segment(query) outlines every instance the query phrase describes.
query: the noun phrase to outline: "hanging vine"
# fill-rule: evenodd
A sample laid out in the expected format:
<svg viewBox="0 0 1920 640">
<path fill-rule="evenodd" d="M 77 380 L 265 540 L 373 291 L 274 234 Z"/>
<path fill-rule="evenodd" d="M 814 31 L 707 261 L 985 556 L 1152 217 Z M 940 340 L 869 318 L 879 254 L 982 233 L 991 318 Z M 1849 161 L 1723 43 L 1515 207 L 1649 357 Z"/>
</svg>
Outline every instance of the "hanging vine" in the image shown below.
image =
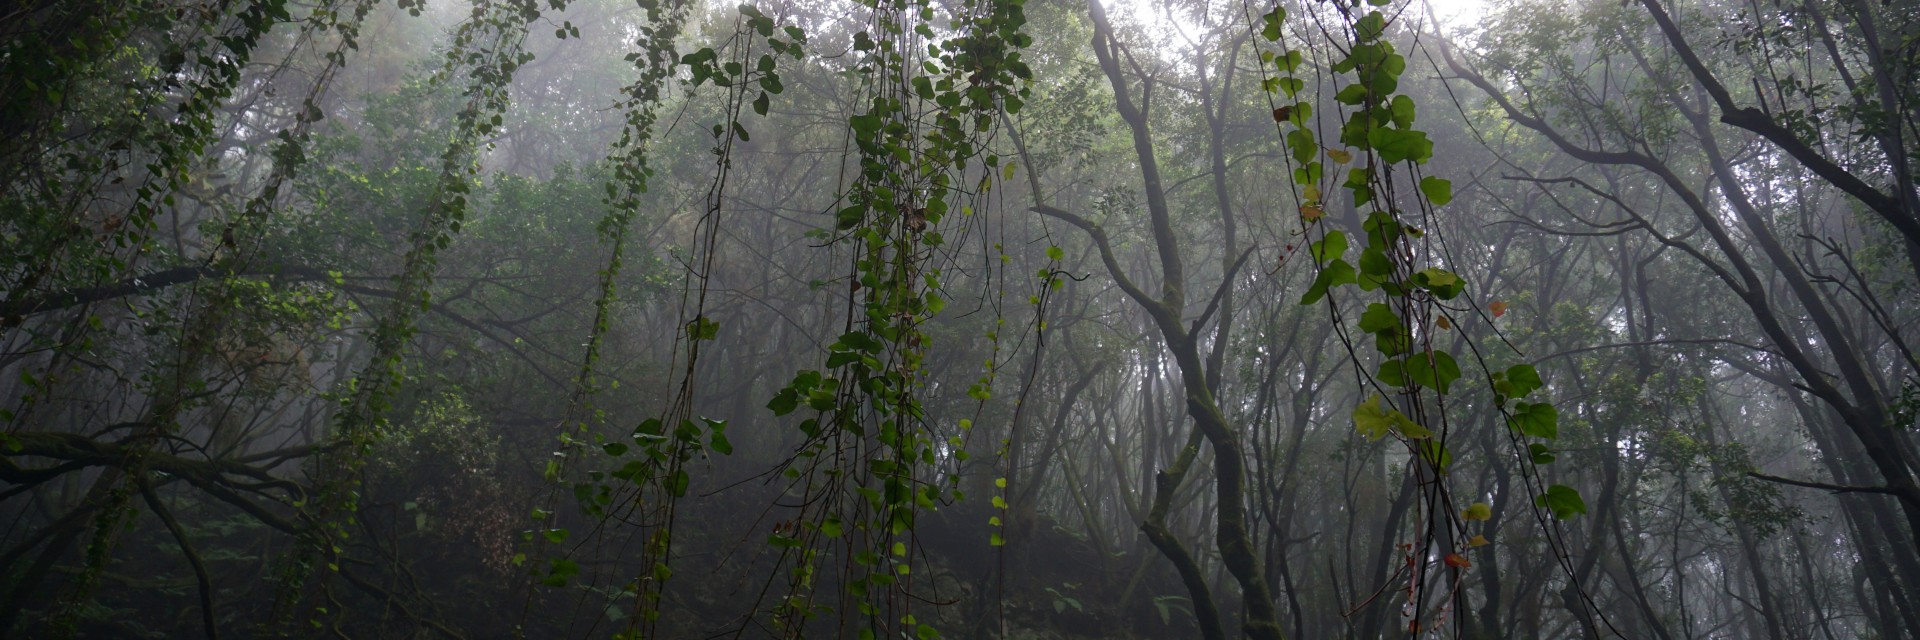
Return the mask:
<svg viewBox="0 0 1920 640">
<path fill-rule="evenodd" d="M 833 216 L 833 228 L 817 234 L 852 254 L 848 273 L 850 308 L 844 331 L 830 346 L 822 368 L 800 371 L 767 405 L 778 416 L 808 412 L 794 427 L 805 437 L 783 472 L 806 508 L 767 538 L 787 567 L 787 594 L 771 606 L 772 622 L 788 636 L 803 636 L 809 619 L 837 610 L 837 633 L 863 637 L 936 637 L 939 631 L 913 613 L 916 520 L 921 512 L 964 497 L 951 473 L 942 481 L 937 468 L 963 454 L 963 435 L 945 431 L 927 420 L 920 396 L 930 338 L 920 327 L 947 306 L 940 293 L 948 273 L 940 252 L 948 237 L 973 224 L 1001 161 L 986 148 L 1001 113 L 1020 110 L 1030 74 L 1018 51 L 1029 44 L 1020 0 L 967 2 L 943 16 L 938 5 L 906 0 L 879 0 L 862 4 L 870 11 L 866 30 L 853 34 L 854 72 L 866 81 L 863 111 L 847 119 L 858 167 Z M 823 605 L 815 593 L 823 583 L 839 585 L 838 607 Z M 990 378 L 968 392 L 982 402 L 990 395 Z M 829 557 L 842 562 L 836 573 L 825 572 Z"/>
<path fill-rule="evenodd" d="M 1476 524 L 1491 519 L 1491 504 L 1456 499 L 1449 472 L 1454 459 L 1447 443 L 1456 432 L 1450 419 L 1466 390 L 1454 388 L 1464 370 L 1445 342 L 1473 353 L 1533 498 L 1531 505 L 1567 578 L 1578 583 L 1554 521 L 1576 518 L 1588 509 L 1576 488 L 1547 482 L 1538 467 L 1553 462 L 1558 412 L 1544 393 L 1546 384 L 1531 363 L 1492 368 L 1466 331 L 1448 332 L 1470 319 L 1491 322 L 1506 310 L 1502 301 L 1473 306 L 1466 281 L 1451 269 L 1443 241 L 1427 229 L 1438 229 L 1436 210 L 1454 198 L 1450 181 L 1426 173 L 1425 165 L 1434 158 L 1432 140 L 1416 126 L 1417 108 L 1413 98 L 1397 92 L 1407 62 L 1388 37 L 1398 12 L 1388 0 L 1331 4 L 1346 37 L 1329 68 L 1341 86 L 1332 98 L 1339 127 L 1331 144 L 1320 143 L 1313 104 L 1301 95 L 1308 83 L 1298 75 L 1310 54 L 1285 42 L 1288 11 L 1278 4 L 1248 25 L 1276 47 L 1260 54 L 1269 75 L 1262 84 L 1287 147 L 1298 211 L 1316 273 L 1299 304 L 1323 303 L 1353 362 L 1365 397 L 1350 413 L 1356 432 L 1370 440 L 1393 438 L 1405 448 L 1421 506 L 1412 539 L 1399 545 L 1404 562 L 1394 576 L 1404 600 L 1400 615 L 1409 634 L 1444 626 L 1465 601 L 1460 589 L 1474 549 L 1490 544 Z M 1327 220 L 1335 189 L 1345 191 L 1359 216 L 1358 240 Z"/>
</svg>

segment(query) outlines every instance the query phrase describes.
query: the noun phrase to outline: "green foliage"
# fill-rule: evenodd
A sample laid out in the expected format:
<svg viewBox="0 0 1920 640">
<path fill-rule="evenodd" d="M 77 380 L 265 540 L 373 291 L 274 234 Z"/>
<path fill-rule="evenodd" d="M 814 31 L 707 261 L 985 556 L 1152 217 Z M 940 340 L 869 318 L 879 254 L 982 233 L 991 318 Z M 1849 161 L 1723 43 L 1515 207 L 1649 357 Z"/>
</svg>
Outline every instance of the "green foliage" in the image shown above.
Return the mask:
<svg viewBox="0 0 1920 640">
<path fill-rule="evenodd" d="M 1682 427 L 1660 430 L 1651 449 L 1657 470 L 1683 483 L 1699 475 L 1705 483 L 1692 485 L 1684 497 L 1704 519 L 1726 528 L 1746 527 L 1762 540 L 1785 529 L 1805 522 L 1809 516 L 1802 509 L 1787 502 L 1779 485 L 1751 476 L 1756 470 L 1746 447 L 1738 443 L 1716 444 L 1702 437 L 1697 428 Z"/>
<path fill-rule="evenodd" d="M 1577 491 L 1564 485 L 1555 484 L 1548 487 L 1542 495 L 1536 497 L 1536 505 L 1546 508 L 1558 519 L 1565 520 L 1587 513 L 1588 509 L 1586 504 Z"/>
<path fill-rule="evenodd" d="M 1521 403 L 1514 404 L 1508 419 L 1509 427 L 1527 436 L 1551 440 L 1558 437 L 1557 412 L 1550 403 Z"/>
<path fill-rule="evenodd" d="M 1448 180 L 1432 176 L 1427 176 L 1420 179 L 1419 186 L 1421 191 L 1431 204 L 1437 207 L 1448 204 L 1453 198 L 1452 184 Z"/>
<path fill-rule="evenodd" d="M 1350 43 L 1331 67 L 1341 85 L 1331 98 L 1342 113 L 1336 149 L 1320 147 L 1307 123 L 1294 115 L 1308 110 L 1305 103 L 1279 108 L 1273 117 L 1285 133 L 1304 228 L 1313 239 L 1307 248 L 1318 271 L 1299 304 L 1326 303 L 1340 319 L 1350 294 L 1366 301 L 1353 328 L 1370 337 L 1377 362 L 1369 379 L 1393 395 L 1371 394 L 1350 413 L 1357 432 L 1371 441 L 1395 436 L 1421 468 L 1413 472 L 1442 492 L 1451 491 L 1445 478 L 1454 463 L 1449 447 L 1448 401 L 1460 404 L 1461 365 L 1438 338 L 1454 324 L 1447 305 L 1470 294 L 1467 281 L 1448 266 L 1420 261 L 1444 254 L 1422 227 L 1433 226 L 1432 209 L 1453 202 L 1452 183 L 1420 172 L 1433 157 L 1433 141 L 1416 127 L 1418 108 L 1412 97 L 1396 94 L 1408 63 L 1386 36 L 1392 24 L 1381 10 L 1350 14 Z M 1532 366 L 1518 364 L 1503 371 L 1488 369 L 1482 374 L 1492 387 L 1494 405 L 1519 437 L 1551 441 L 1559 436 L 1556 408 L 1548 401 L 1518 402 L 1545 384 Z M 1524 475 L 1537 490 L 1534 505 L 1563 520 L 1586 513 L 1587 507 L 1577 490 L 1561 484 L 1546 485 L 1532 469 L 1555 459 L 1545 444 L 1514 439 Z M 1364 241 L 1353 247 L 1345 231 L 1329 228 L 1320 202 L 1322 193 L 1337 186 L 1325 181 L 1323 156 L 1328 163 L 1353 164 L 1337 187 L 1347 190 L 1363 221 Z M 1261 55 L 1275 73 L 1264 86 L 1293 95 L 1293 64 L 1274 64 L 1295 56 L 1282 42 L 1282 51 Z M 1434 527 L 1452 526 L 1463 551 L 1470 545 L 1460 512 L 1434 510 L 1428 519 L 1441 522 L 1422 531 L 1431 545 L 1438 537 Z M 1261 34 L 1269 42 L 1280 42 L 1285 11 L 1268 12 Z M 1418 191 L 1417 211 L 1400 210 L 1394 194 L 1406 188 Z M 1441 564 L 1454 570 L 1472 565 L 1464 556 L 1449 553 Z M 1490 510 L 1468 510 L 1470 522 L 1490 519 Z M 1334 328 L 1346 339 L 1351 328 L 1341 323 Z M 1357 264 L 1348 262 L 1348 253 L 1358 248 Z"/>
<path fill-rule="evenodd" d="M 1189 598 L 1183 596 L 1165 595 L 1156 595 L 1153 599 L 1154 606 L 1163 624 L 1171 624 L 1173 619 L 1173 613 L 1178 612 L 1187 617 L 1191 616 L 1192 612 Z"/>
<path fill-rule="evenodd" d="M 1085 613 L 1086 609 L 1079 599 L 1067 595 L 1052 587 L 1046 587 L 1045 592 L 1051 595 L 1053 599 L 1052 606 L 1056 615 L 1065 613 L 1068 608 L 1080 613 Z M 1062 586 L 1069 590 L 1073 589 L 1076 585 L 1070 583 Z"/>
<path fill-rule="evenodd" d="M 855 72 L 868 82 L 861 112 L 848 117 L 847 126 L 858 153 L 858 172 L 834 217 L 832 241 L 850 249 L 856 257 L 847 278 L 857 295 L 852 326 L 828 346 L 822 369 L 800 371 L 766 403 L 777 417 L 805 409 L 814 414 L 795 425 L 805 441 L 786 474 L 794 478 L 819 473 L 823 491 L 851 491 L 860 501 L 810 515 L 813 524 L 792 535 L 777 534 L 768 541 L 776 547 L 807 550 L 792 571 L 791 590 L 803 591 L 814 572 L 816 544 L 846 544 L 857 569 L 844 586 L 874 629 L 889 626 L 880 612 L 893 601 L 887 596 L 913 571 L 906 545 L 919 511 L 959 496 L 950 487 L 926 481 L 946 442 L 927 425 L 920 395 L 925 357 L 932 340 L 921 326 L 944 308 L 941 267 L 928 263 L 944 242 L 945 231 L 965 224 L 967 191 L 957 187 L 970 167 L 1001 168 L 1000 158 L 986 152 L 985 137 L 1001 113 L 1019 112 L 1028 93 L 1018 86 L 1032 75 L 1018 53 L 1030 40 L 1020 29 L 1025 21 L 1019 0 L 985 3 L 954 12 L 951 35 L 939 37 L 932 30 L 938 7 L 883 0 L 869 5 L 880 33 L 854 33 Z M 737 84 L 741 69 L 704 50 L 688 57 L 695 83 Z M 858 468 L 816 467 L 814 463 L 851 440 L 878 444 Z M 796 605 L 779 611 L 780 624 L 796 625 L 815 611 Z M 938 635 L 930 625 L 912 623 L 916 636 Z M 968 393 L 983 400 L 990 392 L 980 383 Z M 758 13 L 743 9 L 751 23 L 765 27 Z M 874 533 L 858 537 L 842 535 L 850 528 Z M 1056 262 L 1065 255 L 1055 247 L 1048 254 Z M 921 62 L 919 52 L 934 54 Z"/>
<path fill-rule="evenodd" d="M 1411 440 L 1419 440 L 1433 437 L 1431 431 L 1415 422 L 1399 411 L 1382 407 L 1382 397 L 1376 394 L 1354 408 L 1352 415 L 1356 428 L 1360 433 L 1370 439 L 1377 440 L 1390 434 Z"/>
<path fill-rule="evenodd" d="M 1071 316 L 1114 295 L 1068 284 L 1087 249 L 1048 235 L 1011 254 L 977 228 L 1020 171 L 1073 170 L 1125 260 L 1139 252 L 1138 186 L 1110 176 L 1122 138 L 1090 66 L 1053 48 L 1026 52 L 1024 4 L 1011 0 L 954 5 L 876 0 L 809 33 L 753 5 L 714 11 L 646 1 L 620 38 L 639 42 L 605 123 L 619 130 L 605 161 L 489 171 L 530 137 L 505 92 L 531 63 L 522 41 L 530 31 L 575 43 L 599 27 L 529 3 L 484 4 L 456 28 L 438 72 L 323 113 L 272 79 L 255 86 L 259 34 L 282 22 L 351 50 L 357 5 L 236 4 L 210 28 L 141 3 L 101 8 L 84 33 L 28 30 L 4 38 L 0 133 L 37 119 L 52 123 L 0 144 L 0 160 L 45 148 L 0 195 L 0 237 L 9 298 L 126 280 L 154 266 L 205 265 L 211 275 L 190 287 L 138 294 L 123 332 L 98 308 L 70 317 L 74 341 L 29 313 L 18 344 L 106 372 L 156 406 L 121 467 L 194 439 L 192 420 L 217 411 L 241 415 L 335 379 L 338 414 L 313 493 L 266 506 L 318 523 L 272 574 L 295 617 L 339 582 L 325 576 L 374 544 L 466 551 L 450 493 L 514 474 L 503 446 L 546 452 L 525 475 L 547 480 L 551 496 L 511 508 L 512 582 L 568 589 L 529 597 L 602 597 L 621 637 L 653 637 L 672 568 L 675 503 L 710 489 L 709 456 L 792 457 L 781 470 L 801 505 L 764 537 L 789 591 L 769 608 L 781 633 L 799 635 L 835 601 L 866 637 L 937 637 L 935 627 L 898 609 L 911 582 L 949 579 L 921 553 L 928 511 L 957 500 L 968 451 L 1036 449 L 973 434 L 1006 428 L 1004 407 L 1046 399 L 995 387 L 996 372 L 1067 321 L 1096 337 L 1070 340 L 1074 353 L 1133 359 L 1146 353 L 1118 323 Z M 1245 26 L 1266 74 L 1218 110 L 1235 131 L 1270 108 L 1279 140 L 1232 142 L 1225 200 L 1293 192 L 1282 226 L 1256 217 L 1254 244 L 1306 249 L 1312 273 L 1267 272 L 1221 289 L 1259 293 L 1207 312 L 1222 325 L 1220 406 L 1248 428 L 1249 475 L 1335 448 L 1338 460 L 1411 474 L 1422 494 L 1406 549 L 1458 544 L 1437 554 L 1405 551 L 1410 593 L 1556 545 L 1557 526 L 1467 558 L 1516 508 L 1567 521 L 1590 510 L 1580 492 L 1596 457 L 1630 464 L 1617 510 L 1632 529 L 1650 486 L 1692 502 L 1662 516 L 1771 535 L 1804 519 L 1778 486 L 1753 477 L 1748 452 L 1687 424 L 1685 403 L 1729 402 L 1698 381 L 1608 371 L 1613 352 L 1580 350 L 1640 330 L 1641 299 L 1616 310 L 1579 297 L 1606 278 L 1511 297 L 1517 316 L 1500 322 L 1510 300 L 1485 300 L 1486 286 L 1523 287 L 1566 244 L 1469 238 L 1438 209 L 1470 195 L 1430 172 L 1459 165 L 1435 154 L 1443 114 L 1420 111 L 1392 7 L 1372 1 L 1293 10 L 1346 18 L 1347 47 L 1288 47 L 1289 12 L 1277 7 Z M 736 216 L 764 192 L 822 212 L 805 235 L 839 274 L 805 273 L 791 292 L 846 303 L 833 312 L 791 316 L 816 352 L 796 366 L 766 319 L 707 301 L 708 279 L 729 269 L 711 238 L 749 229 Z M 106 623 L 124 613 L 86 592 L 123 554 L 125 531 L 154 533 L 119 485 L 82 532 L 62 625 Z M 728 167 L 838 145 L 851 150 L 836 200 L 765 189 L 774 179 L 728 181 Z M 45 443 L 29 430 L 91 387 L 23 358 L 0 449 L 17 453 Z M 1591 52 L 1551 41 L 1573 19 L 1545 14 L 1491 38 L 1525 39 L 1533 51 L 1489 46 L 1486 59 L 1520 87 Z M 709 352 L 732 359 L 762 333 L 746 360 L 792 371 L 770 382 L 743 376 L 737 393 L 761 395 L 772 419 L 702 417 Z M 1176 140 L 1199 121 L 1187 72 L 1135 49 L 1157 102 L 1153 134 Z M 1014 508 L 1052 507 L 1072 477 L 1010 491 L 1005 476 L 984 490 L 985 548 L 1007 545 Z M 1060 457 L 1069 465 L 1139 454 L 1149 467 L 1175 454 L 1117 440 L 1086 448 L 1089 418 L 1066 408 Z M 1678 116 L 1632 103 L 1592 111 L 1597 127 L 1642 122 L 1646 145 L 1670 143 Z M 632 558 L 600 563 L 571 549 L 615 522 L 638 522 Z M 984 280 L 1003 290 L 1031 283 L 1032 334 L 1007 333 L 999 301 L 968 290 Z M 1806 140 L 1841 121 L 1884 134 L 1883 112 L 1775 113 Z M 1175 238 L 1207 248 L 1215 230 L 1193 221 L 1215 203 L 1172 188 Z M 1056 580 L 1040 607 L 1098 615 L 1116 605 Z M 994 127 L 1015 112 L 1036 150 L 1018 166 L 998 156 Z M 200 548 L 221 575 L 265 563 L 266 553 L 216 542 Z M 265 535 L 260 519 L 187 523 L 192 538 Z M 1616 255 L 1666 279 L 1678 253 L 1623 244 Z M 1360 386 L 1321 385 L 1321 355 L 1345 349 Z M 1910 380 L 1887 407 L 1892 427 L 1911 429 L 1917 396 Z M 1317 431 L 1327 401 L 1350 402 L 1353 433 Z M 1552 375 L 1481 346 L 1505 343 L 1565 365 Z M 1177 142 L 1163 158 L 1181 186 L 1203 151 Z M 1707 348 L 1658 346 L 1704 368 L 1738 360 Z M 1266 430 L 1291 400 L 1303 435 L 1292 444 Z M 1187 597 L 1151 597 L 1164 625 L 1195 614 Z M 1263 476 L 1258 489 L 1309 498 L 1323 487 Z M 946 356 L 990 350 L 982 375 L 961 368 L 957 383 Z M 1519 477 L 1488 457 L 1481 438 L 1509 440 Z M 1259 307 L 1289 286 L 1322 311 Z M 1063 367 L 1052 350 L 1032 362 L 1042 392 Z M 712 21 L 713 39 L 686 46 L 688 14 Z M 392 601 L 469 596 L 426 583 Z M 1109 505 L 1081 515 L 1089 529 L 1127 518 Z M 854 98 L 822 89 L 820 69 L 862 89 Z M 1044 27 L 1058 40 L 1085 43 L 1071 17 Z M 354 604 L 329 604 L 311 621 L 318 634 Z M 1820 88 L 1776 79 L 1782 95 L 1819 100 Z M 502 404 L 513 419 L 560 425 L 553 431 L 494 424 Z M 655 134 L 658 108 L 695 125 Z M 1094 422 L 1129 404 L 1102 390 Z M 174 578 L 155 593 L 190 600 L 192 583 Z M 125 176 L 123 190 L 99 197 L 85 185 Z M 252 447 L 212 439 L 208 459 Z M 170 216 L 182 220 L 179 242 L 158 241 Z M 1129 480 L 1094 498 L 1141 497 Z M 278 94 L 247 104 L 234 93 L 257 86 Z M 630 323 L 662 339 L 612 339 Z M 1253 528 L 1286 536 L 1285 512 Z M 670 282 L 659 260 L 669 254 L 686 265 Z M 1068 318 L 1048 316 L 1056 291 L 1067 297 Z M 802 67 L 812 37 L 831 54 Z M 1067 70 L 1035 82 L 1027 63 Z M 271 262 L 289 268 L 264 275 L 236 269 Z M 829 131 L 786 125 L 795 117 L 827 122 Z M 1173 288 L 1219 274 L 1206 264 Z M 1650 325 L 1648 343 L 1684 334 Z M 1714 307 L 1706 333 L 1732 327 Z M 262 130 L 220 134 L 233 121 Z M 1479 181 L 1474 199 L 1500 189 Z"/>
</svg>

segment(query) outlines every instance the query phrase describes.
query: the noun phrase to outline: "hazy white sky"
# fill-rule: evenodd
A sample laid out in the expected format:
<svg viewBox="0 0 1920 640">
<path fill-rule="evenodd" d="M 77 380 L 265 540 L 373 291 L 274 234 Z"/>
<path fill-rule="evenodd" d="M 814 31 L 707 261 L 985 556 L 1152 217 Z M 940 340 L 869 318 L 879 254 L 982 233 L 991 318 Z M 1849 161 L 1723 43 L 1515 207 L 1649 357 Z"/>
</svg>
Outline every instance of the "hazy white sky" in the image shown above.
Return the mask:
<svg viewBox="0 0 1920 640">
<path fill-rule="evenodd" d="M 1176 28 L 1187 33 L 1198 33 L 1197 26 L 1183 16 L 1176 16 L 1172 21 L 1168 21 L 1163 0 L 1106 0 L 1108 6 L 1116 13 L 1122 14 L 1139 23 L 1163 28 L 1169 31 Z M 1436 16 L 1448 26 L 1457 26 L 1469 23 L 1485 13 L 1488 0 L 1411 0 L 1415 2 L 1425 2 L 1431 5 Z M 1256 10 L 1263 6 L 1269 6 L 1270 0 L 1262 0 L 1254 3 Z M 1423 10 L 1417 7 L 1407 9 L 1410 15 L 1424 14 Z"/>
<path fill-rule="evenodd" d="M 1461 24 L 1478 18 L 1486 12 L 1487 6 L 1487 0 L 1424 0 L 1431 5 L 1436 15 L 1444 22 L 1450 25 Z"/>
</svg>

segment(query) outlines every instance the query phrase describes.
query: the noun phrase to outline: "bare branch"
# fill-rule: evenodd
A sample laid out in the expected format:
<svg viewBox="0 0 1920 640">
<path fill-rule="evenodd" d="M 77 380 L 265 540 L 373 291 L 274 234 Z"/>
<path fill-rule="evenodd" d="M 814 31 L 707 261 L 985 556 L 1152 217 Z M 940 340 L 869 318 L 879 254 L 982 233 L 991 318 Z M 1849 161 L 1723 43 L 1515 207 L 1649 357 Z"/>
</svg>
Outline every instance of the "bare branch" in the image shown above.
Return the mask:
<svg viewBox="0 0 1920 640">
<path fill-rule="evenodd" d="M 1792 479 L 1755 472 L 1749 472 L 1745 475 L 1760 480 L 1799 487 L 1825 490 L 1831 493 L 1869 493 L 1901 496 L 1903 492 L 1891 487 L 1837 485 L 1825 483 Z"/>
</svg>

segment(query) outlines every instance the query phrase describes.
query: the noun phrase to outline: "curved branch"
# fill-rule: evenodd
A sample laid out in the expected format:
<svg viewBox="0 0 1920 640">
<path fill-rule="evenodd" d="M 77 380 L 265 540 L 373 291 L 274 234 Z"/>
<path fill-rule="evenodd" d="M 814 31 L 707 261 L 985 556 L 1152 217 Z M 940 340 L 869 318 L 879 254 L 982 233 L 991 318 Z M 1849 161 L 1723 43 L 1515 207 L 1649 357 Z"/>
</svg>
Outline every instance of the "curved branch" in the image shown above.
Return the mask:
<svg viewBox="0 0 1920 640">
<path fill-rule="evenodd" d="M 1914 218 L 1915 212 L 1907 211 L 1899 198 L 1882 192 L 1820 153 L 1760 109 L 1739 106 L 1728 91 L 1699 58 L 1661 4 L 1655 0 L 1641 0 L 1671 46 L 1693 77 L 1711 97 L 1721 111 L 1721 122 L 1759 135 L 1790 155 L 1823 179 L 1865 204 L 1898 230 L 1909 242 L 1920 244 L 1920 219 Z"/>
<path fill-rule="evenodd" d="M 218 499 L 239 508 L 263 523 L 289 533 L 300 534 L 300 528 L 296 523 L 273 513 L 234 490 L 263 494 L 270 489 L 280 489 L 292 500 L 303 500 L 307 493 L 304 487 L 292 481 L 274 477 L 262 471 L 236 461 L 194 459 L 153 451 L 132 455 L 129 447 L 121 443 L 96 441 L 86 437 L 72 434 L 30 432 L 13 435 L 14 447 L 8 455 L 45 457 L 68 462 L 57 467 L 64 472 L 86 467 L 122 467 L 138 456 L 148 470 L 160 472 L 185 480 Z M 48 470 L 24 469 L 9 461 L 0 471 L 31 474 Z M 228 475 L 246 477 L 259 482 L 243 484 L 234 482 Z M 306 449 L 308 453 L 324 450 L 317 447 Z M 10 479 L 1 474 L 0 479 Z"/>
<path fill-rule="evenodd" d="M 146 474 L 137 472 L 134 477 L 142 496 L 152 510 L 172 535 L 195 574 L 202 611 L 202 620 L 207 637 L 211 640 L 218 640 L 218 631 L 212 582 L 202 559 L 192 544 L 185 531 L 159 498 Z"/>
<path fill-rule="evenodd" d="M 1253 252 L 1254 247 L 1247 247 L 1241 254 L 1229 267 L 1224 274 L 1221 283 L 1211 297 L 1207 306 L 1200 315 L 1191 324 L 1189 332 L 1197 335 L 1201 329 L 1218 309 L 1226 295 L 1231 291 L 1237 271 L 1247 262 Z"/>
<path fill-rule="evenodd" d="M 208 278 L 258 276 L 277 276 L 289 282 L 332 281 L 332 276 L 320 270 L 297 265 L 268 264 L 235 270 L 232 266 L 209 265 L 171 268 L 132 277 L 110 284 L 69 289 L 37 297 L 0 302 L 0 326 L 17 326 L 25 317 L 128 296 L 143 295 Z M 495 320 L 479 321 L 466 317 L 440 302 L 428 302 L 429 310 L 500 345 L 527 364 L 539 375 L 557 386 L 566 386 L 534 361 L 512 341 L 495 333 L 487 325 L 510 329 L 518 321 L 508 322 Z M 346 292 L 393 299 L 395 292 L 372 287 L 334 282 L 334 287 Z"/>
<path fill-rule="evenodd" d="M 1119 264 L 1107 236 L 1102 228 L 1078 215 L 1059 208 L 1043 204 L 1037 204 L 1028 210 L 1064 221 L 1086 232 L 1093 240 L 1103 263 L 1120 288 L 1153 316 L 1156 322 L 1164 325 L 1169 322 L 1177 329 L 1179 324 L 1171 309 L 1136 285 Z"/>
<path fill-rule="evenodd" d="M 291 281 L 306 281 L 323 279 L 325 274 L 313 269 L 284 265 L 266 265 L 243 269 L 233 269 L 227 266 L 203 265 L 165 269 L 127 278 L 118 282 L 94 286 L 73 288 L 35 297 L 16 300 L 0 301 L 0 316 L 10 326 L 18 323 L 22 317 L 123 297 L 146 294 L 211 277 L 227 277 L 261 275 L 289 275 Z"/>
<path fill-rule="evenodd" d="M 1173 226 L 1152 138 L 1148 130 L 1148 114 L 1153 80 L 1127 55 L 1128 61 L 1142 84 L 1140 100 L 1137 106 L 1120 66 L 1119 55 L 1124 52 L 1115 38 L 1100 0 L 1089 0 L 1088 4 L 1093 25 L 1093 48 L 1101 68 L 1113 88 L 1115 109 L 1129 128 L 1139 167 L 1156 250 L 1162 273 L 1162 303 L 1176 314 L 1184 305 L 1185 272 L 1180 249 Z"/>
</svg>

